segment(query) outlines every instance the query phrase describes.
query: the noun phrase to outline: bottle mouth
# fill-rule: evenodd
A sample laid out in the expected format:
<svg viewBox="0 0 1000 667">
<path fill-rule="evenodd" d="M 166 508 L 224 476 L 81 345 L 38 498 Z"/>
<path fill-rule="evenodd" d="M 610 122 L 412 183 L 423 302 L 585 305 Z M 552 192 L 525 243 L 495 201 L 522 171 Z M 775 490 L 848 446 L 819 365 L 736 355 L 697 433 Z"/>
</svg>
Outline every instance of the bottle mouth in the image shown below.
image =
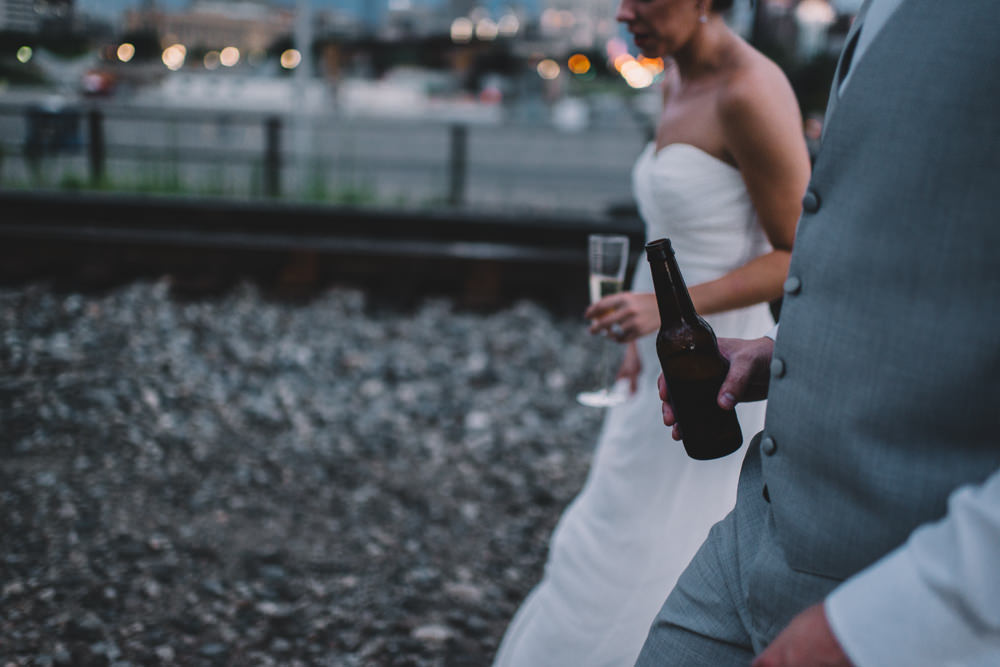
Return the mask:
<svg viewBox="0 0 1000 667">
<path fill-rule="evenodd" d="M 648 260 L 652 261 L 657 260 L 665 260 L 669 255 L 673 254 L 671 243 L 669 239 L 665 238 L 655 240 L 651 241 L 645 245 L 645 249 Z"/>
</svg>

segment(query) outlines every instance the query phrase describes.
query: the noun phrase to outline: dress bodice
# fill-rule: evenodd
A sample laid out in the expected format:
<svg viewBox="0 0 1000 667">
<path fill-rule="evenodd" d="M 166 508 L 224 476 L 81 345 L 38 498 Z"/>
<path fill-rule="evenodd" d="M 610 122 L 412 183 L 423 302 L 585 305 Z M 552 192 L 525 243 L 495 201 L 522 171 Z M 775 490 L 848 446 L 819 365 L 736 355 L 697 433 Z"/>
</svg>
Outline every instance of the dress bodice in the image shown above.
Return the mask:
<svg viewBox="0 0 1000 667">
<path fill-rule="evenodd" d="M 690 144 L 674 143 L 659 149 L 651 142 L 637 159 L 632 174 L 633 192 L 645 224 L 647 240 L 669 237 L 687 286 L 715 279 L 772 249 L 757 220 L 744 181 L 738 169 Z M 653 291 L 645 258 L 641 256 L 633 287 L 637 291 Z"/>
</svg>

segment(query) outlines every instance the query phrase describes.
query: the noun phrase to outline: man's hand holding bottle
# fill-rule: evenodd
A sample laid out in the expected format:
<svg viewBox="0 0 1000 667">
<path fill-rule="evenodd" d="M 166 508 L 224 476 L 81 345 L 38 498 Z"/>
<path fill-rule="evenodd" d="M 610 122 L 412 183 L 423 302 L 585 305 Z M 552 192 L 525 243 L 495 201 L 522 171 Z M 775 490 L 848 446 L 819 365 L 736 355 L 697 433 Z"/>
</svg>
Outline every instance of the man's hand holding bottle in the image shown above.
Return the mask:
<svg viewBox="0 0 1000 667">
<path fill-rule="evenodd" d="M 751 340 L 728 338 L 718 338 L 719 351 L 729 362 L 729 368 L 718 395 L 718 404 L 725 409 L 731 409 L 738 403 L 762 400 L 767 397 L 774 342 L 771 338 L 764 337 Z M 662 401 L 662 411 L 664 424 L 672 429 L 672 439 L 680 441 L 682 437 L 670 404 L 666 385 L 662 373 L 658 379 L 659 394 Z"/>
</svg>

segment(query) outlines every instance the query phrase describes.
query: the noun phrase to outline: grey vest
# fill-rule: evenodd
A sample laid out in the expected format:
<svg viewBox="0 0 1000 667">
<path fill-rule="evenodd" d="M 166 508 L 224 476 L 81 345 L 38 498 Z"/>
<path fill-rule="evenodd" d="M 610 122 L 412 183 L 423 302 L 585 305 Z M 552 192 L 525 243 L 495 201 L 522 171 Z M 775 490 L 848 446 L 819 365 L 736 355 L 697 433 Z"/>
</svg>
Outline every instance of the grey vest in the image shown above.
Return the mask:
<svg viewBox="0 0 1000 667">
<path fill-rule="evenodd" d="M 906 0 L 872 43 L 833 108 L 799 223 L 776 345 L 762 452 L 762 467 L 779 544 L 793 569 L 836 579 L 851 575 L 903 542 L 916 525 L 944 516 L 948 494 L 962 484 L 982 481 L 1000 466 L 1000 7 L 995 0 Z"/>
</svg>

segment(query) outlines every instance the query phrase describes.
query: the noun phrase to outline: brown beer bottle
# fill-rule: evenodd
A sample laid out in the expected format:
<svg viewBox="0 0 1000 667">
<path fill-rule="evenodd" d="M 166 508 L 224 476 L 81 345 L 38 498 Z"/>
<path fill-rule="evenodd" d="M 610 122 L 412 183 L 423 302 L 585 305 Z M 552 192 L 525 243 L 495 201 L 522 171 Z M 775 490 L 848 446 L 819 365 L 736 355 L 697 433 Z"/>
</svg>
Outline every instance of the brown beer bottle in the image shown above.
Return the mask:
<svg viewBox="0 0 1000 667">
<path fill-rule="evenodd" d="M 720 458 L 738 450 L 744 441 L 735 411 L 722 409 L 717 402 L 717 396 L 730 364 L 719 352 L 715 334 L 706 321 L 697 314 L 680 272 L 669 239 L 659 239 L 645 245 L 660 314 L 661 325 L 656 341 L 657 353 L 669 393 L 670 403 L 681 430 L 684 448 L 690 457 L 701 460 Z"/>
</svg>

